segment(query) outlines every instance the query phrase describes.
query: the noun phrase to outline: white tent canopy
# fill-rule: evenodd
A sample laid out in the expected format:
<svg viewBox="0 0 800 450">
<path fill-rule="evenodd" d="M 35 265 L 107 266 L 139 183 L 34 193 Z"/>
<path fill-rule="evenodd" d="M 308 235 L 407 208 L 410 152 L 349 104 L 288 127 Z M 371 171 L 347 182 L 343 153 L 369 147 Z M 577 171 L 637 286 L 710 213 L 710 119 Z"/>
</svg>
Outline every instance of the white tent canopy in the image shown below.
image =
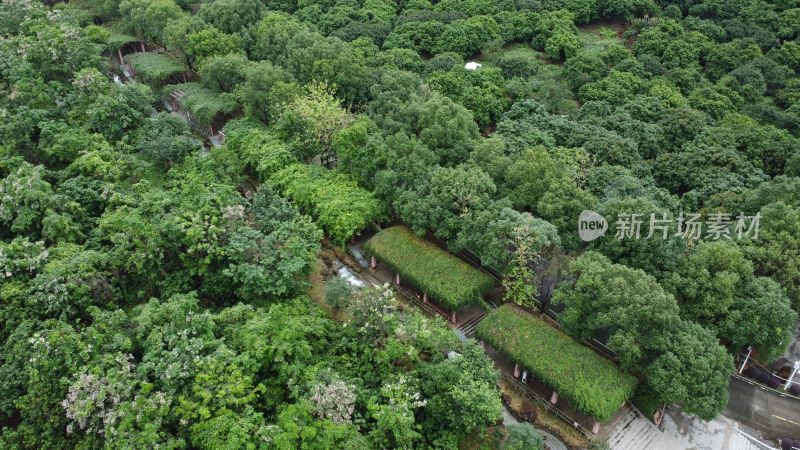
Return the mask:
<svg viewBox="0 0 800 450">
<path fill-rule="evenodd" d="M 483 66 L 479 63 L 472 61 L 474 62 L 467 62 L 464 67 L 467 70 L 476 70 Z"/>
</svg>

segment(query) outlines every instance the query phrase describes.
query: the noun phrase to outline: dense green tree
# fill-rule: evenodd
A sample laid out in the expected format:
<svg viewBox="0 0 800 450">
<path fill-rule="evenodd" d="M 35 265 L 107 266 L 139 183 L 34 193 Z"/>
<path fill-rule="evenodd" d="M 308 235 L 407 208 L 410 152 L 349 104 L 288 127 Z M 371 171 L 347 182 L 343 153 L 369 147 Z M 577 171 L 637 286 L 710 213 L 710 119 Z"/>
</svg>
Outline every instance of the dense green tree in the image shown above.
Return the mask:
<svg viewBox="0 0 800 450">
<path fill-rule="evenodd" d="M 199 153 L 202 149 L 202 143 L 192 136 L 186 123 L 176 116 L 162 112 L 151 118 L 141 129 L 135 144 L 136 149 L 166 168 L 182 161 L 186 156 Z"/>
<path fill-rule="evenodd" d="M 435 89 L 464 106 L 471 111 L 475 120 L 481 128 L 486 128 L 492 125 L 501 115 L 508 104 L 503 86 L 504 80 L 500 70 L 489 68 L 473 71 L 467 71 L 460 67 L 458 67 L 448 72 L 435 72 L 428 77 L 429 84 Z"/>
<path fill-rule="evenodd" d="M 214 27 L 208 27 L 189 33 L 182 38 L 181 48 L 190 67 L 198 68 L 204 59 L 216 56 L 223 56 L 240 50 L 241 46 L 240 39 L 235 35 L 226 34 L 222 32 Z"/>
<path fill-rule="evenodd" d="M 232 53 L 227 55 L 213 56 L 203 60 L 199 67 L 198 72 L 202 80 L 203 85 L 214 91 L 230 93 L 245 82 L 250 63 L 244 54 Z"/>
<path fill-rule="evenodd" d="M 635 370 L 642 362 L 647 361 L 653 348 L 663 345 L 660 341 L 663 331 L 673 326 L 678 319 L 679 309 L 674 297 L 663 289 L 653 277 L 642 272 L 619 264 L 614 264 L 607 258 L 597 252 L 587 252 L 570 264 L 569 271 L 577 276 L 574 283 L 567 281 L 559 286 L 553 297 L 553 302 L 565 304 L 566 309 L 562 318 L 567 329 L 585 339 L 597 337 L 602 330 L 611 330 L 608 344 L 620 357 L 622 365 L 630 370 Z"/>
<path fill-rule="evenodd" d="M 612 70 L 607 77 L 600 80 L 583 85 L 580 89 L 580 96 L 585 101 L 600 100 L 607 101 L 613 104 L 620 104 L 632 99 L 635 95 L 640 93 L 644 85 L 644 80 L 630 73 Z"/>
<path fill-rule="evenodd" d="M 465 161 L 469 152 L 469 147 L 478 135 L 478 130 L 469 111 L 444 96 L 435 95 L 420 107 L 418 119 L 419 133 L 419 139 L 439 156 L 441 163 L 448 165 L 456 165 Z"/>
<path fill-rule="evenodd" d="M 297 152 L 300 157 L 308 159 L 320 154 L 331 153 L 333 145 L 332 143 L 335 133 L 350 125 L 354 119 L 351 113 L 345 109 L 329 87 L 323 84 L 312 84 L 307 86 L 305 93 L 295 99 L 289 104 L 284 106 L 279 126 L 285 129 L 296 141 Z"/>
<path fill-rule="evenodd" d="M 616 262 L 641 269 L 659 278 L 664 274 L 672 271 L 675 267 L 677 259 L 686 244 L 684 240 L 676 236 L 678 232 L 675 223 L 675 216 L 667 209 L 657 204 L 655 199 L 642 197 L 615 197 L 609 198 L 597 207 L 597 211 L 607 218 L 609 225 L 605 238 L 593 242 L 591 246 Z"/>
<path fill-rule="evenodd" d="M 259 21 L 265 9 L 263 3 L 257 0 L 215 0 L 212 2 L 202 4 L 197 13 L 199 17 L 218 29 L 226 33 L 236 33 L 253 24 Z"/>
<path fill-rule="evenodd" d="M 268 61 L 260 61 L 248 65 L 244 72 L 245 82 L 239 86 L 239 95 L 242 100 L 246 114 L 265 123 L 269 123 L 275 120 L 280 110 L 278 103 L 277 95 L 272 96 L 272 89 L 279 83 L 289 83 L 294 79 L 284 68 L 274 65 Z"/>
<path fill-rule="evenodd" d="M 425 406 L 427 422 L 423 425 L 434 433 L 438 430 L 446 430 L 438 440 L 457 445 L 460 437 L 495 421 L 500 416 L 501 404 L 495 392 L 495 385 L 498 380 L 498 373 L 491 367 L 489 357 L 476 345 L 470 344 L 463 347 L 463 353 L 439 362 L 427 365 L 420 370 L 420 390 L 427 402 Z"/>
<path fill-rule="evenodd" d="M 101 135 L 94 133 L 90 133 L 83 129 L 70 127 L 65 123 L 52 121 L 40 125 L 41 133 L 38 148 L 44 158 L 45 162 L 55 165 L 63 163 L 68 163 L 75 159 L 81 152 L 102 151 L 108 149 L 108 144 Z"/>
<path fill-rule="evenodd" d="M 47 207 L 52 200 L 52 185 L 46 181 L 44 167 L 36 166 L 26 163 L 22 163 L 12 171 L 0 182 L 2 197 L 0 197 L 0 220 L 2 235 L 6 236 L 13 235 L 22 235 L 37 236 L 41 228 L 41 223 Z"/>
<path fill-rule="evenodd" d="M 496 186 L 486 174 L 477 169 L 459 166 L 452 168 L 437 167 L 431 170 L 427 178 L 418 181 L 413 188 L 398 195 L 395 206 L 401 218 L 418 233 L 423 233 L 427 229 L 433 230 L 438 237 L 447 240 L 455 238 L 462 225 L 463 218 L 469 213 L 486 207 L 496 190 Z"/>
<path fill-rule="evenodd" d="M 534 27 L 534 35 L 532 44 L 536 49 L 544 50 L 548 57 L 553 60 L 562 60 L 571 58 L 577 54 L 581 45 L 577 35 L 577 28 L 575 25 L 575 15 L 569 9 L 560 9 L 556 11 L 549 11 L 541 15 Z"/>
<path fill-rule="evenodd" d="M 495 21 L 491 16 L 476 15 L 464 20 L 458 20 L 451 23 L 446 26 L 441 34 L 436 39 L 431 49 L 432 53 L 452 52 L 466 57 L 475 53 L 483 48 L 491 42 L 500 38 L 500 30 Z"/>
<path fill-rule="evenodd" d="M 790 342 L 797 319 L 797 315 L 791 308 L 789 299 L 778 283 L 769 278 L 759 277 L 748 283 L 746 296 L 741 294 L 736 297 L 720 333 L 733 349 L 743 349 L 748 346 L 758 349 L 759 357 L 768 360 L 781 356 Z"/>
<path fill-rule="evenodd" d="M 682 321 L 677 327 L 668 331 L 664 337 L 665 341 L 660 350 L 662 353 L 645 369 L 648 385 L 657 392 L 664 401 L 681 405 L 685 411 L 695 414 L 701 418 L 708 420 L 712 419 L 724 408 L 728 401 L 727 387 L 733 370 L 733 358 L 719 345 L 711 332 L 694 323 Z"/>
<path fill-rule="evenodd" d="M 239 225 L 233 227 L 224 249 L 225 254 L 229 261 L 223 272 L 233 283 L 237 295 L 240 299 L 250 302 L 271 298 L 285 298 L 299 292 L 305 285 L 305 279 L 310 275 L 318 251 L 321 234 L 317 227 L 305 217 L 299 215 L 287 202 L 264 190 L 260 190 L 256 195 L 250 212 L 255 218 L 255 227 Z M 234 220 L 243 221 L 245 210 L 237 210 L 235 206 L 230 208 L 228 215 Z"/>
<path fill-rule="evenodd" d="M 558 246 L 560 242 L 557 230 L 553 225 L 545 221 L 534 217 L 527 213 L 521 213 L 509 208 L 498 209 L 498 205 L 487 209 L 471 211 L 469 215 L 464 218 L 464 223 L 453 244 L 455 249 L 467 249 L 478 255 L 483 265 L 504 273 L 515 260 L 515 253 L 520 252 L 520 247 L 524 247 L 526 260 L 533 259 L 535 255 L 544 254 L 553 248 Z"/>
<path fill-rule="evenodd" d="M 126 25 L 139 36 L 153 42 L 159 43 L 163 42 L 164 36 L 164 30 L 168 22 L 178 18 L 184 13 L 174 0 L 124 0 L 119 3 L 119 11 L 127 20 Z"/>
</svg>

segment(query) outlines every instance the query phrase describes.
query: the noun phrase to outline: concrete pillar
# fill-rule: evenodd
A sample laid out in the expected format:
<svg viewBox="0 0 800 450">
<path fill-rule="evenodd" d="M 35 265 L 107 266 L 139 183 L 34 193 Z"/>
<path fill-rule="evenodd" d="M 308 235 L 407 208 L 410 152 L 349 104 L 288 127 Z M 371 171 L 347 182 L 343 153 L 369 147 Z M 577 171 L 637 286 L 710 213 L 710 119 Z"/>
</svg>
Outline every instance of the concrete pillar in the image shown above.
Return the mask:
<svg viewBox="0 0 800 450">
<path fill-rule="evenodd" d="M 558 395 L 556 391 L 553 391 L 553 392 L 550 399 L 550 403 L 554 405 L 557 404 L 558 400 Z"/>
<path fill-rule="evenodd" d="M 374 269 L 377 267 L 377 261 L 375 257 L 376 256 L 371 256 L 370 263 L 371 268 Z"/>
<path fill-rule="evenodd" d="M 423 301 L 426 305 L 428 302 L 428 296 L 427 292 L 424 292 L 423 295 Z"/>
<path fill-rule="evenodd" d="M 523 383 L 527 383 L 527 378 L 528 374 L 526 369 L 522 374 L 521 380 Z"/>
<path fill-rule="evenodd" d="M 593 424 L 591 432 L 593 433 L 591 434 L 597 435 L 599 432 L 600 427 L 600 423 L 596 421 Z"/>
<path fill-rule="evenodd" d="M 451 320 L 453 324 L 457 324 L 457 315 L 455 311 L 454 310 L 451 314 Z"/>
<path fill-rule="evenodd" d="M 121 47 L 117 49 L 119 58 L 121 64 L 124 64 L 124 61 L 123 56 L 121 52 Z"/>
<path fill-rule="evenodd" d="M 399 272 L 397 272 L 395 278 L 395 284 L 399 286 L 400 284 L 400 277 Z"/>
<path fill-rule="evenodd" d="M 517 363 L 516 365 L 515 363 L 514 370 L 514 378 L 519 378 L 520 374 L 520 368 Z"/>
<path fill-rule="evenodd" d="M 145 45 L 143 41 L 140 41 L 141 50 L 142 52 L 146 52 L 146 50 Z"/>
</svg>

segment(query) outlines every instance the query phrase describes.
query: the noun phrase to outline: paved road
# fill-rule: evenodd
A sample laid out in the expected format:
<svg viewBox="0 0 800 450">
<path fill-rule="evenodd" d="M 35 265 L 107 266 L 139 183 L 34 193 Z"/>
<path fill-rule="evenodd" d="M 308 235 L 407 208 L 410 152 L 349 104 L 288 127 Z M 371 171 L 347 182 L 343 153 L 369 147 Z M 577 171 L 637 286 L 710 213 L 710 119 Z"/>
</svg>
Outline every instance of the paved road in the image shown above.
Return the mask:
<svg viewBox="0 0 800 450">
<path fill-rule="evenodd" d="M 730 400 L 723 414 L 759 431 L 765 439 L 775 440 L 784 437 L 800 438 L 800 400 L 789 396 L 777 393 L 752 382 L 737 377 L 733 377 L 729 386 Z"/>
</svg>

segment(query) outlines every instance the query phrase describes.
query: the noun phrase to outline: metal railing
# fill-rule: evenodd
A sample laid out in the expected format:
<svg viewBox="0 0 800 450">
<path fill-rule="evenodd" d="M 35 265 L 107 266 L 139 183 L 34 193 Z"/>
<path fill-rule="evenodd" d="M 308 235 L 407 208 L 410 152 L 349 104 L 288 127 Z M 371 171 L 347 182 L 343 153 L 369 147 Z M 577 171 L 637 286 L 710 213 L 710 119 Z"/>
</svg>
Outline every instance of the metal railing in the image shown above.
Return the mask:
<svg viewBox="0 0 800 450">
<path fill-rule="evenodd" d="M 771 370 L 762 365 L 753 359 L 742 354 L 738 354 L 735 360 L 736 368 L 741 367 L 743 370 L 745 364 L 759 368 L 770 376 L 780 380 L 779 385 L 783 386 L 779 388 L 774 388 L 766 384 L 759 379 L 755 379 L 743 372 L 741 373 L 737 372 L 732 376 L 757 384 L 761 387 L 775 392 L 785 397 L 800 399 L 800 397 L 790 392 L 788 388 L 791 384 L 796 384 L 800 385 L 799 381 L 790 380 L 779 376 Z"/>
<path fill-rule="evenodd" d="M 546 399 L 518 380 L 508 373 L 502 373 L 501 375 L 504 381 L 508 382 L 515 390 L 541 407 L 547 412 L 552 414 L 568 425 L 572 427 L 586 437 L 590 439 L 593 435 L 590 430 L 584 427 L 577 421 L 551 403 Z"/>
</svg>

